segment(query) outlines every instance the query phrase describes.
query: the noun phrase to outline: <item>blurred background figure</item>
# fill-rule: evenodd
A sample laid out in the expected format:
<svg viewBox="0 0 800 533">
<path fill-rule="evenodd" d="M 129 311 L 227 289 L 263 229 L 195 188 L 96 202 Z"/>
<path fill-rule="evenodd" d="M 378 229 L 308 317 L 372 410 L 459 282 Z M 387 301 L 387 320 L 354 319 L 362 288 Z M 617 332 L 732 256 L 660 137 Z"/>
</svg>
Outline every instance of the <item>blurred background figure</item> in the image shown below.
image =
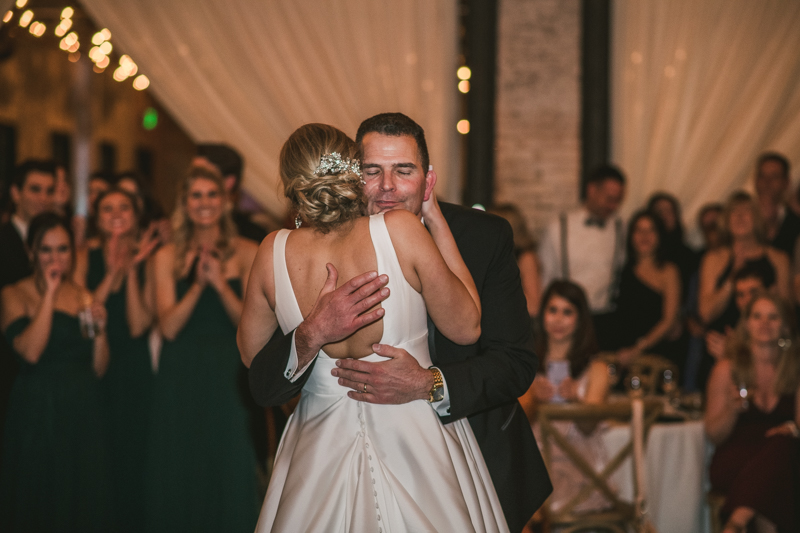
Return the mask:
<svg viewBox="0 0 800 533">
<path fill-rule="evenodd" d="M 664 244 L 666 232 L 660 218 L 652 212 L 643 210 L 634 214 L 629 222 L 626 247 L 627 259 L 620 276 L 612 334 L 615 338 L 612 348 L 617 350 L 621 365 L 627 366 L 637 357 L 645 353 L 657 354 L 669 358 L 682 369 L 686 346 L 678 341 L 682 332 L 679 321 L 681 293 L 680 271 L 675 264 L 667 260 Z"/>
<path fill-rule="evenodd" d="M 603 165 L 593 170 L 586 180 L 586 196 L 582 207 L 568 213 L 562 213 L 546 227 L 542 238 L 539 254 L 541 269 L 541 282 L 544 287 L 555 279 L 568 279 L 580 285 L 585 291 L 596 328 L 600 349 L 606 349 L 614 340 L 610 337 L 615 283 L 618 273 L 624 262 L 624 252 L 625 239 L 623 222 L 617 213 L 625 195 L 625 177 L 621 170 L 611 165 Z"/>
<path fill-rule="evenodd" d="M 54 166 L 55 183 L 54 204 L 54 211 L 66 219 L 71 220 L 73 215 L 72 196 L 72 183 L 65 167 L 61 165 Z"/>
<path fill-rule="evenodd" d="M 757 532 L 784 532 L 797 531 L 798 465 L 798 432 L 800 369 L 797 338 L 790 307 L 783 299 L 763 292 L 745 310 L 734 340 L 714 368 L 709 381 L 704 421 L 707 437 L 717 447 L 710 465 L 710 478 L 713 489 L 725 494 L 725 504 L 721 511 L 726 533 L 750 532 L 747 525 L 754 521 Z"/>
<path fill-rule="evenodd" d="M 154 268 L 158 325 L 164 339 L 154 390 L 150 443 L 148 447 L 147 510 L 146 522 L 150 531 L 251 532 L 255 526 L 259 506 L 256 456 L 250 433 L 246 397 L 237 383 L 241 378 L 243 366 L 236 343 L 236 328 L 242 312 L 242 297 L 257 247 L 253 241 L 239 237 L 230 215 L 228 199 L 222 176 L 206 166 L 191 168 L 183 182 L 178 205 L 173 217 L 173 241 L 159 249 L 154 258 Z"/>
<path fill-rule="evenodd" d="M 265 229 L 252 221 L 249 214 L 239 209 L 239 203 L 241 192 L 241 182 L 243 175 L 244 162 L 239 152 L 226 144 L 199 144 L 197 150 L 197 155 L 193 161 L 193 165 L 204 164 L 213 166 L 223 177 L 227 193 L 232 206 L 231 214 L 240 236 L 260 243 L 267 234 Z"/>
<path fill-rule="evenodd" d="M 498 205 L 489 210 L 490 213 L 500 216 L 508 221 L 512 228 L 514 243 L 514 253 L 518 264 L 523 291 L 526 297 L 528 313 L 532 317 L 536 316 L 539 309 L 541 284 L 540 280 L 538 259 L 535 252 L 535 243 L 528 230 L 524 217 L 515 205 L 507 203 Z"/>
<path fill-rule="evenodd" d="M 98 232 L 96 224 L 96 201 L 100 194 L 112 188 L 114 181 L 114 175 L 99 171 L 93 173 L 89 176 L 88 193 L 87 199 L 88 203 L 87 218 L 85 226 L 85 235 L 76 237 L 79 242 L 95 248 L 99 245 Z"/>
<path fill-rule="evenodd" d="M 8 192 L 11 203 L 11 213 L 8 221 L 0 225 L 0 289 L 14 283 L 31 274 L 33 270 L 28 252 L 25 245 L 31 220 L 38 215 L 53 209 L 55 200 L 55 167 L 50 161 L 36 160 L 26 160 L 17 166 Z M 0 443 L 4 442 L 2 436 L 11 387 L 18 370 L 18 361 L 3 335 L 0 331 Z"/>
<path fill-rule="evenodd" d="M 767 241 L 773 247 L 786 253 L 789 257 L 793 256 L 796 241 L 800 233 L 800 217 L 787 205 L 787 195 L 790 183 L 790 165 L 788 159 L 781 154 L 774 152 L 767 152 L 760 155 L 756 165 L 755 186 L 757 201 L 761 216 L 764 221 Z"/>
<path fill-rule="evenodd" d="M 585 294 L 577 284 L 564 280 L 558 280 L 551 283 L 545 290 L 537 320 L 536 352 L 540 359 L 540 368 L 530 388 L 520 401 L 532 425 L 540 447 L 542 440 L 536 424 L 536 404 L 552 402 L 580 402 L 590 404 L 600 404 L 605 401 L 609 388 L 607 365 L 595 359 L 597 347 L 592 319 Z M 552 508 L 557 509 L 566 503 L 588 483 L 557 446 L 552 446 L 551 451 L 551 460 L 548 471 L 554 488 L 551 498 Z M 593 466 L 602 468 L 606 456 L 599 433 L 592 428 L 580 428 L 567 421 L 559 430 L 585 458 L 594 459 Z M 597 510 L 605 507 L 609 504 L 601 494 L 596 493 L 575 509 L 579 511 Z"/>
<path fill-rule="evenodd" d="M 722 246 L 707 252 L 702 259 L 700 271 L 700 284 L 698 300 L 698 314 L 709 330 L 725 333 L 726 327 L 734 327 L 738 317 L 734 295 L 734 285 L 733 280 L 737 272 L 746 266 L 751 265 L 763 272 L 767 289 L 784 298 L 790 297 L 789 282 L 789 261 L 785 253 L 766 244 L 764 225 L 755 201 L 749 194 L 740 191 L 733 194 L 727 204 L 721 216 Z M 702 368 L 697 381 L 699 387 L 704 388 L 705 377 Z"/>
<path fill-rule="evenodd" d="M 664 228 L 663 240 L 661 244 L 664 259 L 676 265 L 680 271 L 681 279 L 682 300 L 686 297 L 686 293 L 690 285 L 690 281 L 697 271 L 699 264 L 698 254 L 687 245 L 684 239 L 684 230 L 681 215 L 680 204 L 674 196 L 665 192 L 658 192 L 651 196 L 647 205 L 647 210 L 655 214 L 660 220 Z"/>
<path fill-rule="evenodd" d="M 134 195 L 121 188 L 113 188 L 99 194 L 96 203 L 96 216 L 99 246 L 78 251 L 75 272 L 75 282 L 93 292 L 94 300 L 105 305 L 108 315 L 106 331 L 110 350 L 110 364 L 101 384 L 110 451 L 115 531 L 122 532 L 144 531 L 145 497 L 144 478 L 153 378 L 147 334 L 152 323 L 154 314 L 152 277 L 145 268 L 147 259 L 160 243 L 154 225 L 140 235 L 138 219 L 140 203 Z"/>
<path fill-rule="evenodd" d="M 106 470 L 107 461 L 98 376 L 102 376 L 108 364 L 108 346 L 105 329 L 105 310 L 99 302 L 92 303 L 91 295 L 71 280 L 74 256 L 73 238 L 69 224 L 56 213 L 44 213 L 31 220 L 27 244 L 32 251 L 34 274 L 2 290 L 2 327 L 22 364 L 14 383 L 6 426 L 0 483 L 0 530 L 11 532 L 36 531 L 100 532 L 109 530 L 109 495 Z"/>
<path fill-rule="evenodd" d="M 703 205 L 698 214 L 697 220 L 703 239 L 703 246 L 699 254 L 701 258 L 707 251 L 715 249 L 723 244 L 722 234 L 720 226 L 720 218 L 725 207 L 719 203 L 711 203 Z"/>
</svg>

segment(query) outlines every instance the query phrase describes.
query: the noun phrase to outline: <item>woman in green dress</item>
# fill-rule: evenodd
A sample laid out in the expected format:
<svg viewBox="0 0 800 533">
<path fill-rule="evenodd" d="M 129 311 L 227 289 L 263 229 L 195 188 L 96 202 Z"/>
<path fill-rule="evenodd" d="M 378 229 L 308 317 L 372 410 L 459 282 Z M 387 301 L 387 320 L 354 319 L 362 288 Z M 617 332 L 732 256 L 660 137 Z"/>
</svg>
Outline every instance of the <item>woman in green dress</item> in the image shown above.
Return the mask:
<svg viewBox="0 0 800 533">
<path fill-rule="evenodd" d="M 236 384 L 243 367 L 236 344 L 236 330 L 242 310 L 242 296 L 257 248 L 256 244 L 236 235 L 222 178 L 218 172 L 202 167 L 192 167 L 183 183 L 173 222 L 173 240 L 154 255 L 155 296 L 159 330 L 164 339 L 154 390 L 147 477 L 147 531 L 238 532 L 253 532 L 259 507 L 256 457 L 249 431 L 245 398 Z"/>
<path fill-rule="evenodd" d="M 105 435 L 103 430 L 98 376 L 102 376 L 108 364 L 109 351 L 105 329 L 105 309 L 71 279 L 74 254 L 73 239 L 68 224 L 56 214 L 46 213 L 33 218 L 29 229 L 28 246 L 32 253 L 35 274 L 3 289 L 2 297 L 2 324 L 9 342 L 21 360 L 21 368 L 13 386 L 6 425 L 0 481 L 0 530 L 7 532 L 109 532 L 109 511 Z"/>
<path fill-rule="evenodd" d="M 116 532 L 141 532 L 144 526 L 145 501 L 144 474 L 153 379 L 147 333 L 153 321 L 153 300 L 152 276 L 145 276 L 145 262 L 159 242 L 153 229 L 146 231 L 138 242 L 138 201 L 125 190 L 113 188 L 98 195 L 95 208 L 97 227 L 100 245 L 79 251 L 76 259 L 75 282 L 93 292 L 94 300 L 104 304 L 108 314 L 107 333 L 110 352 L 109 366 L 101 385 L 108 437 L 115 527 Z"/>
</svg>

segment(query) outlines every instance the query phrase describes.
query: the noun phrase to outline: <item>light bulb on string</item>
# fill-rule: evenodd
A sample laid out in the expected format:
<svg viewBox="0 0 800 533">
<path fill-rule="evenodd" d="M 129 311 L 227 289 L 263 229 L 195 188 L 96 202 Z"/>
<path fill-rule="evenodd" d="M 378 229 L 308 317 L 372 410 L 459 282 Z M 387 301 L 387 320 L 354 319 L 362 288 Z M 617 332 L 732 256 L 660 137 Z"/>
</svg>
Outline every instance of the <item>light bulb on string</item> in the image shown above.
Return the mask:
<svg viewBox="0 0 800 533">
<path fill-rule="evenodd" d="M 20 9 L 27 5 L 28 0 L 17 0 L 15 6 Z"/>
<path fill-rule="evenodd" d="M 103 39 L 107 41 L 111 39 L 111 32 L 106 27 L 99 32 L 103 37 Z"/>
<path fill-rule="evenodd" d="M 134 79 L 133 84 L 133 88 L 140 91 L 145 89 L 149 86 L 150 82 L 148 78 L 144 75 L 139 75 Z"/>
<path fill-rule="evenodd" d="M 99 46 L 99 48 L 102 53 L 106 55 L 110 54 L 113 48 L 112 44 L 110 42 L 106 41 Z"/>
<path fill-rule="evenodd" d="M 105 40 L 101 32 L 96 32 L 92 37 L 91 41 L 93 45 L 98 46 L 102 44 Z"/>
<path fill-rule="evenodd" d="M 30 10 L 26 10 L 20 17 L 19 22 L 19 26 L 23 27 L 27 27 L 30 23 L 32 20 L 34 15 L 32 11 Z"/>
<path fill-rule="evenodd" d="M 4 23 L 8 23 L 13 17 L 13 11 L 10 10 L 4 15 L 3 20 Z"/>
<path fill-rule="evenodd" d="M 64 19 L 69 19 L 72 17 L 74 13 L 74 9 L 71 7 L 67 6 L 62 10 L 61 14 L 61 18 Z"/>
<path fill-rule="evenodd" d="M 110 60 L 109 57 L 104 55 L 96 64 L 98 68 L 104 69 L 110 64 Z"/>
</svg>

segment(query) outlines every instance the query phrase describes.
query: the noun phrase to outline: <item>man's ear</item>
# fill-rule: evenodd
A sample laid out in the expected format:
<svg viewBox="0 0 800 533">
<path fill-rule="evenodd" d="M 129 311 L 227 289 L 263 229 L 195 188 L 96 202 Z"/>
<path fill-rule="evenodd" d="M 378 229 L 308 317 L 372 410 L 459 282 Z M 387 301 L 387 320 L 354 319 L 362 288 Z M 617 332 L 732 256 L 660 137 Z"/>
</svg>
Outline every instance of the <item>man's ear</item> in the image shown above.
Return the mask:
<svg viewBox="0 0 800 533">
<path fill-rule="evenodd" d="M 432 167 L 428 167 L 431 169 L 426 173 L 425 182 L 425 191 L 423 199 L 424 201 L 428 201 L 433 193 L 435 185 L 437 181 L 437 177 L 436 173 L 432 169 Z"/>
<path fill-rule="evenodd" d="M 19 205 L 20 191 L 16 184 L 12 184 L 9 190 L 11 199 L 15 206 Z"/>
<path fill-rule="evenodd" d="M 226 190 L 230 196 L 234 191 L 236 186 L 236 177 L 233 175 L 226 175 L 223 180 Z"/>
</svg>

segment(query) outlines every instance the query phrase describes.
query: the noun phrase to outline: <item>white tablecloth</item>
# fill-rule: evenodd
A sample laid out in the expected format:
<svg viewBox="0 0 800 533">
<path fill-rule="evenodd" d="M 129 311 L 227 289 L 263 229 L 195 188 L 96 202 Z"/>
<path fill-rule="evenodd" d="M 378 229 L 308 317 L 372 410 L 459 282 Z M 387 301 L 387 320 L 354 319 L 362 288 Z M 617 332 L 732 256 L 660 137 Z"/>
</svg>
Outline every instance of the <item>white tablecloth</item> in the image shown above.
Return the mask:
<svg viewBox="0 0 800 533">
<path fill-rule="evenodd" d="M 710 533 L 710 526 L 706 495 L 708 490 L 707 471 L 712 447 L 705 441 L 702 421 L 654 424 L 650 431 L 646 447 L 647 502 L 648 514 L 659 533 Z M 624 426 L 612 426 L 604 432 L 603 440 L 610 458 L 629 441 L 629 428 Z M 620 496 L 628 500 L 633 500 L 632 464 L 629 457 L 621 466 L 612 479 L 620 492 Z"/>
</svg>

